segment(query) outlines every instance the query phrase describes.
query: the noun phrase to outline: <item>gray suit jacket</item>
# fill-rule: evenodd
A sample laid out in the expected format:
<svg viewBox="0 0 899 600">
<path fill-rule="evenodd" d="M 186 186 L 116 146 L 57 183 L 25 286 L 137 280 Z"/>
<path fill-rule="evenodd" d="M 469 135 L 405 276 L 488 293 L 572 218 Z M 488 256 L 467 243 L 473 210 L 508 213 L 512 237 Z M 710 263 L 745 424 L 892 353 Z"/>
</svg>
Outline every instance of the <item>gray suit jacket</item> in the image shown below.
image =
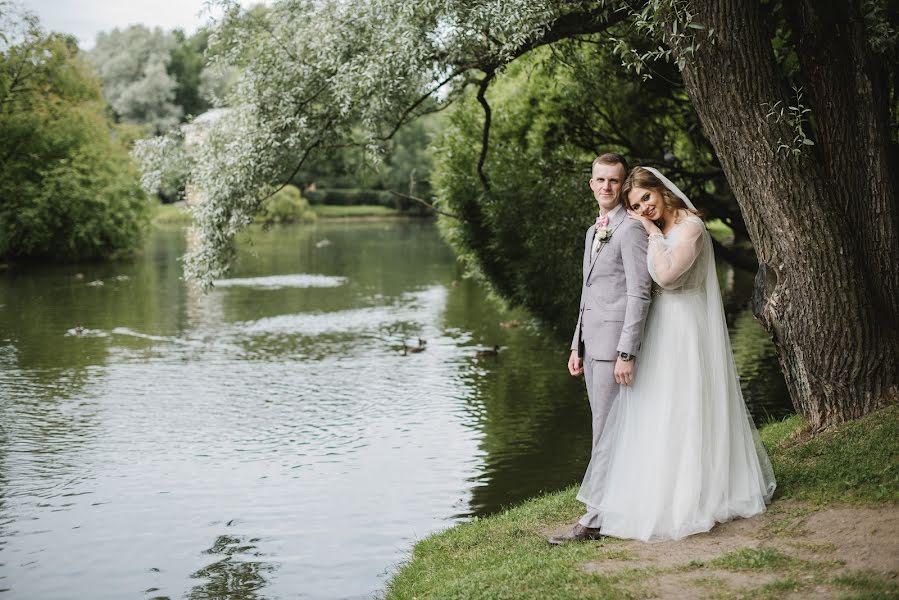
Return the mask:
<svg viewBox="0 0 899 600">
<path fill-rule="evenodd" d="M 582 357 L 586 356 L 595 360 L 616 360 L 618 352 L 639 355 L 643 328 L 651 300 L 651 278 L 647 266 L 647 233 L 638 221 L 628 218 L 625 210 L 619 210 L 609 225 L 613 232 L 610 241 L 601 244 L 596 256 L 591 255 L 595 229 L 592 225 L 586 233 L 583 267 L 583 280 L 579 314 L 571 346 Z"/>
</svg>

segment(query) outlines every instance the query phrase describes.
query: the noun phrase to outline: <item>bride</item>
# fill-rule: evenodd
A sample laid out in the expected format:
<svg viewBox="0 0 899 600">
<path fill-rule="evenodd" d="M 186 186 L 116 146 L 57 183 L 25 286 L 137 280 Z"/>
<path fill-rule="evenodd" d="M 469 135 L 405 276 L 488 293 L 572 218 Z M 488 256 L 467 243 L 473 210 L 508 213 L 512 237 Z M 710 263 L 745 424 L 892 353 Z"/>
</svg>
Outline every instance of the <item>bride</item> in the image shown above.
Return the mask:
<svg viewBox="0 0 899 600">
<path fill-rule="evenodd" d="M 602 514 L 601 534 L 647 541 L 675 539 L 710 530 L 716 523 L 763 513 L 776 487 L 770 462 L 745 407 L 733 359 L 717 280 L 710 236 L 690 200 L 669 180 L 652 167 L 635 167 L 621 189 L 631 217 L 639 220 L 649 235 L 647 262 L 653 281 L 653 301 L 646 323 L 637 375 L 631 387 L 622 386 L 579 491 L 578 499 Z"/>
</svg>

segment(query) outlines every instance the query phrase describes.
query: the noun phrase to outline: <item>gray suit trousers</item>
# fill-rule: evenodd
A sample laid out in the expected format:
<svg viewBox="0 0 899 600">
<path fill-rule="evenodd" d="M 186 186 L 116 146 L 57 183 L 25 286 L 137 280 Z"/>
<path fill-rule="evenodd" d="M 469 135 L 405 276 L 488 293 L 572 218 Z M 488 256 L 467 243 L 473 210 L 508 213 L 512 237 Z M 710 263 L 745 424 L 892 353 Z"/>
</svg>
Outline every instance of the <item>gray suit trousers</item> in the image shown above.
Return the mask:
<svg viewBox="0 0 899 600">
<path fill-rule="evenodd" d="M 596 448 L 613 404 L 618 395 L 620 386 L 614 381 L 614 368 L 616 361 L 598 360 L 591 359 L 588 354 L 584 359 L 584 374 L 592 415 L 592 449 Z M 601 526 L 601 514 L 589 507 L 587 513 L 582 516 L 579 522 L 582 526 L 597 528 Z"/>
</svg>

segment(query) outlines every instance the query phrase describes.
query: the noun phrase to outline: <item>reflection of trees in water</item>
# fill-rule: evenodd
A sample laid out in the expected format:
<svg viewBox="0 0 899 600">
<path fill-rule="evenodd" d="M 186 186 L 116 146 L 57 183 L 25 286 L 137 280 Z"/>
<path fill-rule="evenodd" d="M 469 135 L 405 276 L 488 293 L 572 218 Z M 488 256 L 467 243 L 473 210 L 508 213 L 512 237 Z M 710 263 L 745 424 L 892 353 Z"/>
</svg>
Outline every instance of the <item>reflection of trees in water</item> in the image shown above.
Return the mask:
<svg viewBox="0 0 899 600">
<path fill-rule="evenodd" d="M 477 404 L 481 414 L 478 425 L 484 436 L 479 447 L 484 453 L 484 465 L 472 491 L 470 513 L 479 515 L 490 514 L 541 493 L 559 490 L 577 481 L 581 476 L 589 458 L 590 444 L 590 415 L 583 380 L 571 378 L 560 370 L 565 364 L 535 364 L 533 354 L 546 354 L 528 344 L 523 344 L 496 359 L 486 373 L 479 373 L 469 379 L 476 392 L 469 397 L 468 402 Z"/>
<path fill-rule="evenodd" d="M 275 565 L 254 559 L 262 556 L 255 545 L 258 539 L 226 535 L 220 535 L 211 547 L 203 553 L 222 557 L 191 575 L 194 579 L 207 579 L 205 583 L 196 586 L 190 590 L 186 596 L 190 600 L 251 600 L 264 597 L 258 593 L 267 583 L 264 575 L 275 571 Z"/>
<path fill-rule="evenodd" d="M 51 495 L 57 503 L 60 494 L 72 490 L 73 481 L 86 474 L 86 467 L 79 455 L 80 448 L 91 445 L 97 436 L 98 409 L 95 403 L 83 396 L 83 388 L 96 380 L 97 375 L 85 367 L 49 368 L 20 368 L 18 347 L 0 345 L 0 396 L 6 396 L 0 404 L 0 538 L 6 538 L 5 525 L 16 521 L 8 511 L 3 497 L 40 495 L 45 498 Z M 14 447 L 25 451 L 9 451 Z"/>
<path fill-rule="evenodd" d="M 479 444 L 483 457 L 474 485 L 468 511 L 472 516 L 490 514 L 545 491 L 555 491 L 573 483 L 581 476 L 589 458 L 590 418 L 583 381 L 570 377 L 565 369 L 567 354 L 564 343 L 549 335 L 539 335 L 525 327 L 506 329 L 499 324 L 511 318 L 483 296 L 484 289 L 467 280 L 449 289 L 443 324 L 444 331 L 470 332 L 471 342 L 479 347 L 490 347 L 499 343 L 503 348 L 498 356 L 477 358 L 472 347 L 468 358 L 455 363 L 470 392 L 465 400 L 471 418 L 466 421 L 484 435 Z"/>
<path fill-rule="evenodd" d="M 154 232 L 139 257 L 132 261 L 19 267 L 0 277 L 0 349 L 4 354 L 1 361 L 21 370 L 16 376 L 32 385 L 20 398 L 41 396 L 54 399 L 78 396 L 86 383 L 94 382 L 103 369 L 91 369 L 106 366 L 112 349 L 118 346 L 146 347 L 146 341 L 120 337 L 110 333 L 119 326 L 146 333 L 166 332 L 173 328 L 180 272 L 177 258 L 183 245 L 175 232 Z"/>
<path fill-rule="evenodd" d="M 779 419 L 794 412 L 777 356 L 776 348 L 762 325 L 754 318 L 749 303 L 754 283 L 754 273 L 735 269 L 726 263 L 717 264 L 732 348 L 744 398 L 755 421 L 759 424 L 773 418 Z"/>
<path fill-rule="evenodd" d="M 739 375 L 745 401 L 756 423 L 762 423 L 771 419 L 780 419 L 794 412 L 783 375 L 777 360 L 776 350 L 763 326 L 753 317 L 750 309 L 746 308 L 735 319 L 730 329 L 730 337 L 737 371 Z"/>
</svg>

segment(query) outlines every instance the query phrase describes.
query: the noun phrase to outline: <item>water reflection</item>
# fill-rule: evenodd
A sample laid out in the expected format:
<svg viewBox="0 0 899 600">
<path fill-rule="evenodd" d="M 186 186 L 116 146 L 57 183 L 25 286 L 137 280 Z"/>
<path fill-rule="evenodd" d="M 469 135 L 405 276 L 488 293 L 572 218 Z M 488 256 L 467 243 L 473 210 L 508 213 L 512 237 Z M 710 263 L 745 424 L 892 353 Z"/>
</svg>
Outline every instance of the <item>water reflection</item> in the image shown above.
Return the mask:
<svg viewBox="0 0 899 600">
<path fill-rule="evenodd" d="M 253 600 L 267 596 L 260 594 L 267 582 L 265 575 L 272 573 L 276 569 L 273 564 L 261 560 L 262 554 L 257 548 L 258 539 L 241 537 L 230 535 L 220 535 L 205 553 L 217 557 L 216 561 L 200 569 L 190 576 L 195 579 L 205 579 L 205 582 L 192 588 L 186 597 L 190 600 Z"/>
<path fill-rule="evenodd" d="M 0 273 L 0 586 L 8 597 L 35 598 L 216 597 L 365 597 L 380 587 L 388 567 L 402 558 L 415 540 L 461 519 L 490 513 L 539 493 L 565 487 L 580 478 L 589 453 L 589 413 L 583 381 L 567 376 L 565 344 L 530 325 L 525 314 L 504 312 L 474 283 L 460 279 L 455 259 L 428 223 L 321 224 L 257 233 L 252 246 L 243 245 L 235 273 L 207 295 L 183 285 L 177 259 L 187 245 L 183 229 L 157 230 L 138 262 Z M 788 410 L 773 381 L 772 349 L 738 300 L 748 296 L 741 275 L 724 271 L 735 354 L 756 415 Z M 422 352 L 402 352 L 420 338 L 427 341 Z M 478 352 L 497 345 L 503 349 L 495 357 Z"/>
<path fill-rule="evenodd" d="M 725 310 L 736 367 L 740 378 L 742 391 L 750 412 L 758 425 L 773 419 L 778 420 L 793 412 L 784 378 L 779 368 L 776 349 L 761 324 L 755 320 L 748 303 L 754 283 L 754 274 L 736 270 L 728 264 L 718 264 L 719 282 L 722 288 Z"/>
</svg>

